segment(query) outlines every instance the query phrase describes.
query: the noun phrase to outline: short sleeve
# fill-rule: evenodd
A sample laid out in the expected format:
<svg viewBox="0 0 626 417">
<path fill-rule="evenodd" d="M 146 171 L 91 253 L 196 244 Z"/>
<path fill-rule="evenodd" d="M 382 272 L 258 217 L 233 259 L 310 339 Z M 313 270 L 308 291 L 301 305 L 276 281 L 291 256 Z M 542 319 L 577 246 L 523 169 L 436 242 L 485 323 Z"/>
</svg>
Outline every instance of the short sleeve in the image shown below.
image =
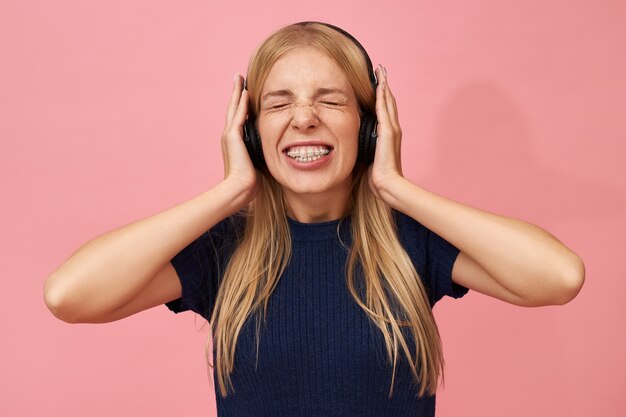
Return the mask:
<svg viewBox="0 0 626 417">
<path fill-rule="evenodd" d="M 431 306 L 445 296 L 456 298 L 462 297 L 470 290 L 452 281 L 452 269 L 460 250 L 450 243 L 412 218 L 400 212 L 395 212 L 398 228 L 399 237 L 417 270 L 427 291 Z"/>
<path fill-rule="evenodd" d="M 170 260 L 181 282 L 182 294 L 180 298 L 164 303 L 170 310 L 176 313 L 191 310 L 203 316 L 208 321 L 211 316 L 226 263 L 237 238 L 237 232 L 234 219 L 228 218 L 217 224 L 183 249 Z"/>
</svg>

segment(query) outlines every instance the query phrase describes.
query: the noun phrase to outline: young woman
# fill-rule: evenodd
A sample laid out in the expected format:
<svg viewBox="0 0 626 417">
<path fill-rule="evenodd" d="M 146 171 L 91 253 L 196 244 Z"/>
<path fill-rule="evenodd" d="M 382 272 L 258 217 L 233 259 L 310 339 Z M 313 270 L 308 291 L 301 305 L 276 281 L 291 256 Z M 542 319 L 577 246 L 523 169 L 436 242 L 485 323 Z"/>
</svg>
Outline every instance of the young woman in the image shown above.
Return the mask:
<svg viewBox="0 0 626 417">
<path fill-rule="evenodd" d="M 382 65 L 374 70 L 368 55 L 356 39 L 337 27 L 317 22 L 302 22 L 282 28 L 264 41 L 251 57 L 246 80 L 236 75 L 222 139 L 225 178 L 211 189 L 182 204 L 93 239 L 81 247 L 47 279 L 45 291 L 46 304 L 57 317 L 68 322 L 108 323 L 164 303 L 174 312 L 192 310 L 205 317 L 213 328 L 213 359 L 218 415 L 229 416 L 434 416 L 436 389 L 444 367 L 441 346 L 431 307 L 445 295 L 458 298 L 471 289 L 519 306 L 565 304 L 577 295 L 584 281 L 584 262 L 549 233 L 529 223 L 476 209 L 427 191 L 403 177 L 400 156 L 402 134 L 395 100 Z"/>
</svg>

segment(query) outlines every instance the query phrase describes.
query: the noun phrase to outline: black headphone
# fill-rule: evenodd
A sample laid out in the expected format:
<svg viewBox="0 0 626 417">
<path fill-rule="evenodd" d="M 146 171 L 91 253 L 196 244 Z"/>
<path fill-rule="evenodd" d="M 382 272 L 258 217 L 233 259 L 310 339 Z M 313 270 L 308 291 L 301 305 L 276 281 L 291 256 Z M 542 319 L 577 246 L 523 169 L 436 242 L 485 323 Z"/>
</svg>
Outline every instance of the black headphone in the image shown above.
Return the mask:
<svg viewBox="0 0 626 417">
<path fill-rule="evenodd" d="M 364 109 L 359 131 L 358 144 L 358 152 L 357 163 L 371 164 L 374 159 L 377 137 L 377 120 L 375 115 L 368 109 Z M 263 155 L 261 139 L 256 127 L 256 116 L 249 110 L 248 118 L 244 124 L 244 142 L 254 166 L 260 169 L 265 166 L 265 160 Z M 316 23 L 324 25 L 333 29 L 341 33 L 351 40 L 362 52 L 367 64 L 368 73 L 374 93 L 374 97 L 376 97 L 377 80 L 371 60 L 365 49 L 354 37 L 344 30 L 336 26 L 327 23 L 311 21 L 303 21 L 295 24 L 303 26 L 312 23 Z M 244 89 L 247 89 L 247 83 L 244 78 Z"/>
</svg>

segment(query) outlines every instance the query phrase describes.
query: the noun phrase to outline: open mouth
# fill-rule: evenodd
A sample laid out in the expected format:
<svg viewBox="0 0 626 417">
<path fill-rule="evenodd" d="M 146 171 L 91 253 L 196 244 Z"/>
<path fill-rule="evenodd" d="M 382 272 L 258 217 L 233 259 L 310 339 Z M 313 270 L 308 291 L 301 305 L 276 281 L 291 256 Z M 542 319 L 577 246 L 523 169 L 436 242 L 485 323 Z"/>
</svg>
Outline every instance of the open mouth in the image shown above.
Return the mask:
<svg viewBox="0 0 626 417">
<path fill-rule="evenodd" d="M 319 145 L 317 146 L 296 146 L 288 148 L 284 152 L 287 156 L 293 159 L 298 162 L 312 162 L 323 158 L 329 154 L 333 149 L 332 147 L 323 145 Z"/>
</svg>

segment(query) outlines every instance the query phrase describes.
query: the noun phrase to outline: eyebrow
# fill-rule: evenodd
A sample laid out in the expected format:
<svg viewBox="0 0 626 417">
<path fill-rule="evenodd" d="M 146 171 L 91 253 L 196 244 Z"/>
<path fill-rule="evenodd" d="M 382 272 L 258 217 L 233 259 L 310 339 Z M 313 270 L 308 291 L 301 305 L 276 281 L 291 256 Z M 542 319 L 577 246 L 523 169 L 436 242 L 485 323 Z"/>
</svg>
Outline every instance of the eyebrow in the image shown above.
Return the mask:
<svg viewBox="0 0 626 417">
<path fill-rule="evenodd" d="M 336 88 L 319 88 L 314 91 L 313 99 L 319 98 L 321 96 L 331 94 L 338 94 L 342 95 L 347 98 L 348 94 L 343 90 Z M 290 90 L 283 89 L 281 90 L 277 90 L 266 93 L 262 98 L 262 102 L 263 102 L 270 98 L 275 97 L 293 97 L 294 93 Z"/>
</svg>

